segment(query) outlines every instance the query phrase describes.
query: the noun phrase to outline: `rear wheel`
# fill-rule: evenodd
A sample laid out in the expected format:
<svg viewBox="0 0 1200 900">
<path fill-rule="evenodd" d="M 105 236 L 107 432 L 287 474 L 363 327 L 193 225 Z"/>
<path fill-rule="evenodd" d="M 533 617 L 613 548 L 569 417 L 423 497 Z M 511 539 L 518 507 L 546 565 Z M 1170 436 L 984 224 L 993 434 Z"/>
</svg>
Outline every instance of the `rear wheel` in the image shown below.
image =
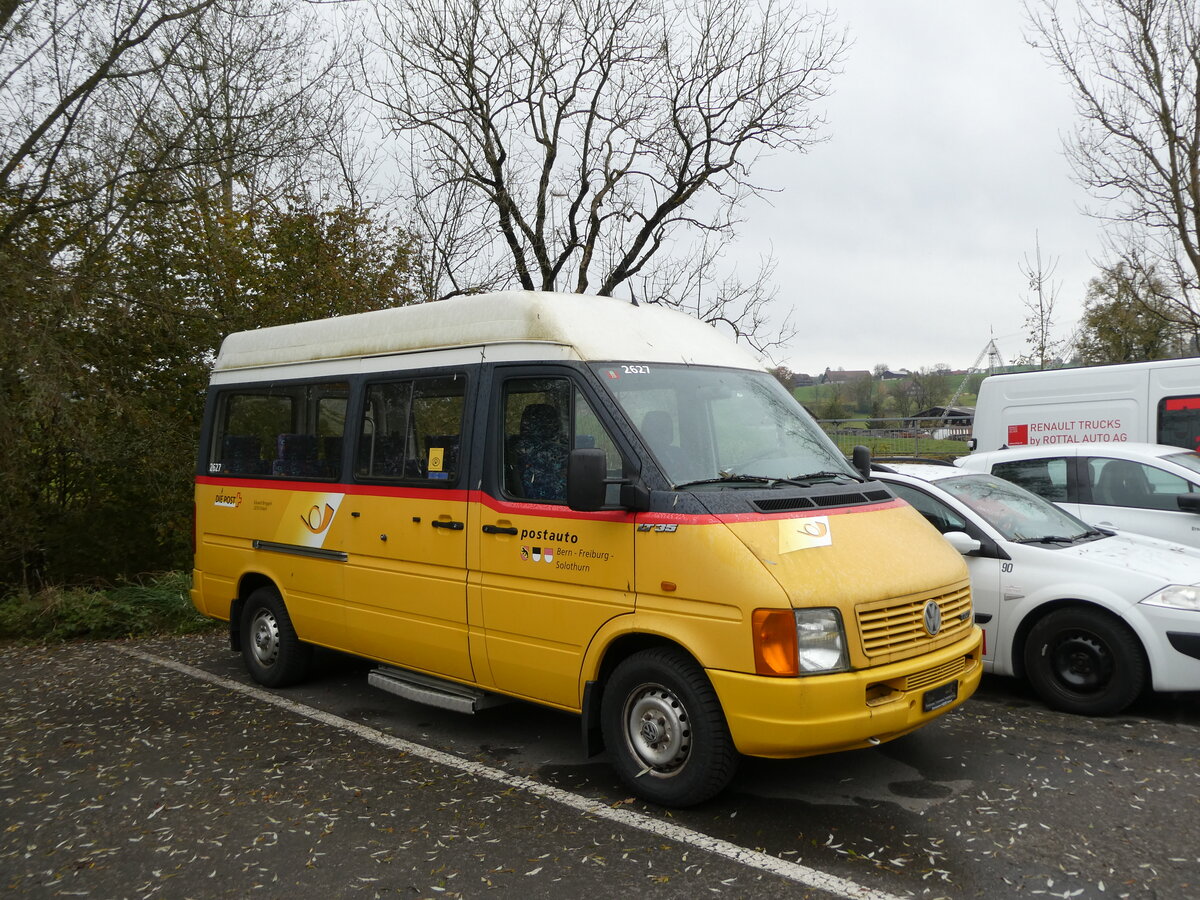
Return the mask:
<svg viewBox="0 0 1200 900">
<path fill-rule="evenodd" d="M 243 657 L 248 670 L 256 682 L 269 687 L 281 687 L 297 683 L 307 675 L 313 648 L 298 638 L 282 599 L 274 587 L 263 587 L 254 591 L 244 604 L 241 616 L 241 645 Z"/>
<path fill-rule="evenodd" d="M 737 756 L 718 699 L 702 669 L 688 656 L 675 648 L 655 648 L 634 654 L 619 665 L 604 688 L 601 716 L 605 742 L 619 776 L 639 796 L 662 805 L 680 807 L 694 805 L 715 795 L 726 786 L 736 770 Z"/>
<path fill-rule="evenodd" d="M 1144 652 L 1136 636 L 1124 623 L 1107 613 L 1092 608 L 1074 607 L 1050 612 L 1033 627 L 1025 647 L 1026 673 L 1033 687 L 1046 703 L 1055 709 L 1084 715 L 1112 715 L 1124 709 L 1144 690 L 1147 676 Z"/>
</svg>

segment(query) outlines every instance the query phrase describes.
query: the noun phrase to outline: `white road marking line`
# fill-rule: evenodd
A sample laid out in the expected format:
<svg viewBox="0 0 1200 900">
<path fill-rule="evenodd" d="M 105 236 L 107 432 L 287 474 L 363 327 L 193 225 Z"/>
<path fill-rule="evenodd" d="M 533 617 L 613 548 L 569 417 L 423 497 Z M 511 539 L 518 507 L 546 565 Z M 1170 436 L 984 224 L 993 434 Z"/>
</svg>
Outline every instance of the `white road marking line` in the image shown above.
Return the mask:
<svg viewBox="0 0 1200 900">
<path fill-rule="evenodd" d="M 476 777 L 496 782 L 554 802 L 593 817 L 604 819 L 686 845 L 847 900 L 904 900 L 896 895 L 868 888 L 846 879 L 757 851 L 625 808 L 616 808 L 562 789 L 383 733 L 375 729 L 271 693 L 265 690 L 216 675 L 195 667 L 133 648 L 114 644 L 119 651 L 153 664 L 171 669 L 196 679 L 226 688 L 369 741 Z"/>
</svg>

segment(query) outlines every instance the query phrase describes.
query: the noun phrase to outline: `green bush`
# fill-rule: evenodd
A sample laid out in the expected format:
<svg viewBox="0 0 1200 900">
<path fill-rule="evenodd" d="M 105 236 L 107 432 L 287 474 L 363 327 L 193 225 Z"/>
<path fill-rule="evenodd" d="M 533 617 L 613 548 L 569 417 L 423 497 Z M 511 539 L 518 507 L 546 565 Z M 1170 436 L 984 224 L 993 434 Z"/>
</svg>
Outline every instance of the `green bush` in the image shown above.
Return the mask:
<svg viewBox="0 0 1200 900">
<path fill-rule="evenodd" d="M 144 583 L 123 583 L 110 588 L 72 587 L 51 587 L 35 593 L 20 591 L 0 599 L 0 638 L 30 641 L 56 641 L 80 638 L 113 638 L 164 634 L 187 634 L 212 628 L 217 624 L 195 610 L 189 598 L 190 575 L 180 572 L 172 572 L 150 579 Z"/>
</svg>

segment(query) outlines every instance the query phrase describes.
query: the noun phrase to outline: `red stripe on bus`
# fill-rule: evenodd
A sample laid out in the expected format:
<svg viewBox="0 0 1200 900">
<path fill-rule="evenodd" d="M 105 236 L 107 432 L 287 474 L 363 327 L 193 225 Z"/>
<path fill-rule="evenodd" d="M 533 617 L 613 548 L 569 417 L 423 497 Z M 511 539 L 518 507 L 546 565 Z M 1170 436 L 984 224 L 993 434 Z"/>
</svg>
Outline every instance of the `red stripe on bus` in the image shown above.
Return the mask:
<svg viewBox="0 0 1200 900">
<path fill-rule="evenodd" d="M 244 489 L 278 490 L 329 493 L 342 493 L 347 495 L 389 497 L 398 499 L 443 500 L 450 502 L 476 502 L 499 515 L 516 515 L 558 519 L 621 522 L 641 522 L 659 524 L 733 524 L 862 513 L 894 508 L 904 505 L 904 501 L 897 499 L 862 505 L 783 511 L 772 513 L 747 512 L 726 514 L 649 512 L 635 513 L 617 510 L 586 512 L 572 510 L 564 504 L 537 503 L 499 499 L 478 490 L 443 490 L 404 486 L 366 485 L 331 482 L 278 481 L 207 476 L 196 476 L 196 483 Z"/>
</svg>

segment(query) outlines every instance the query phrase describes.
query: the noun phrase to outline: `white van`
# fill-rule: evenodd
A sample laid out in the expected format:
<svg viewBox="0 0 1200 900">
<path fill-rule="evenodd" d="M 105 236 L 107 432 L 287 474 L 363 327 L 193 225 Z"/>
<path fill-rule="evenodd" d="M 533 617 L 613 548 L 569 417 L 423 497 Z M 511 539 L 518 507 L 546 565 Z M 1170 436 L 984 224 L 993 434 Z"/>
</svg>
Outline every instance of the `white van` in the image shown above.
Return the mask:
<svg viewBox="0 0 1200 900">
<path fill-rule="evenodd" d="M 1150 362 L 993 375 L 983 379 L 978 396 L 971 448 L 979 451 L 1064 444 L 1117 444 L 1131 442 L 1167 444 L 1194 450 L 1200 449 L 1200 359 L 1190 358 Z"/>
</svg>

